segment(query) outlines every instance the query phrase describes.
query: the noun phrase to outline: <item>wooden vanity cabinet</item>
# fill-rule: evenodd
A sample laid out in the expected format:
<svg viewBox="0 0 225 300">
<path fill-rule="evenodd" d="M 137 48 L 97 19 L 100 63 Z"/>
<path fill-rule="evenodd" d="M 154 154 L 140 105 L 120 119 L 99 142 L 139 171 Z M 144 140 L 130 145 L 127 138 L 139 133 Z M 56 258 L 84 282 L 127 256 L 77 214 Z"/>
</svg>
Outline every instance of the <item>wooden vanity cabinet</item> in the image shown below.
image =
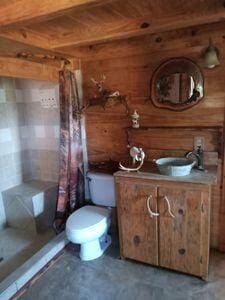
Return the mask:
<svg viewBox="0 0 225 300">
<path fill-rule="evenodd" d="M 152 195 L 152 204 L 151 202 L 152 209 L 157 210 L 157 187 L 153 185 L 149 184 L 134 183 L 129 181 L 122 181 L 117 184 L 117 206 L 119 218 L 120 242 L 121 256 L 126 257 L 158 266 L 158 228 L 157 230 L 158 223 L 156 218 L 149 218 L 149 213 L 146 207 L 146 200 L 149 195 Z"/>
<path fill-rule="evenodd" d="M 198 184 L 153 180 L 144 180 L 140 178 L 130 178 L 115 176 L 116 187 L 117 203 L 121 257 L 128 258 L 163 267 L 173 269 L 205 278 L 208 273 L 209 251 L 209 242 L 210 232 L 209 228 L 210 220 L 210 185 L 204 184 Z"/>
</svg>

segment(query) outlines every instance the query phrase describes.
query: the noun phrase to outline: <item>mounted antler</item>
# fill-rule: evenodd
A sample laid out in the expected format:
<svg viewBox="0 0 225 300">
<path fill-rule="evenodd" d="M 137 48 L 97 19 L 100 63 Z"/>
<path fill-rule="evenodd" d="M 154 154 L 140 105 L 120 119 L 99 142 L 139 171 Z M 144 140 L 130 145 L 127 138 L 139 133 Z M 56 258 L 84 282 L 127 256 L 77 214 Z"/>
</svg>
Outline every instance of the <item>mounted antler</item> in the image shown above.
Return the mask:
<svg viewBox="0 0 225 300">
<path fill-rule="evenodd" d="M 106 79 L 106 75 L 102 75 L 100 80 L 98 82 L 95 78 L 91 78 L 91 82 L 94 84 L 97 89 L 97 90 L 92 98 L 88 100 L 86 106 L 83 108 L 86 109 L 91 106 L 102 106 L 105 110 L 107 103 L 110 103 L 111 105 L 122 104 L 125 106 L 127 115 L 129 111 L 128 105 L 126 99 L 126 95 L 121 95 L 119 91 L 114 91 L 107 89 L 104 85 Z"/>
<path fill-rule="evenodd" d="M 98 81 L 93 78 L 91 78 L 91 80 L 97 88 L 99 93 L 100 93 L 102 92 L 104 88 L 103 87 L 106 77 L 105 75 L 102 75 L 102 77 L 100 81 Z"/>
</svg>

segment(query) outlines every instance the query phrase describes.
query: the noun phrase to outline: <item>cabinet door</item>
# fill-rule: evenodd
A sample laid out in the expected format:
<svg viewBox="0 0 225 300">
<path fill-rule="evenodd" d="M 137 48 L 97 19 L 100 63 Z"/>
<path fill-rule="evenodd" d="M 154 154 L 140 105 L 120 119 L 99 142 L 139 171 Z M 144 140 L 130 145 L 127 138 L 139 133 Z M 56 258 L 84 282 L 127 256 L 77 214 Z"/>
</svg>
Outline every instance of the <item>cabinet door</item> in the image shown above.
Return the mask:
<svg viewBox="0 0 225 300">
<path fill-rule="evenodd" d="M 157 188 L 153 185 L 147 185 L 121 180 L 116 184 L 117 194 L 117 204 L 119 228 L 121 257 L 129 258 L 151 264 L 158 265 L 158 247 L 157 224 L 157 217 L 151 217 L 149 213 L 148 206 L 149 204 L 149 209 L 156 213 L 157 209 Z"/>
<path fill-rule="evenodd" d="M 205 189 L 194 187 L 183 188 L 175 185 L 173 188 L 168 188 L 160 187 L 159 192 L 158 203 L 160 216 L 159 217 L 159 264 L 160 266 L 177 270 L 203 277 L 207 276 L 208 270 L 209 248 L 209 222 L 210 206 L 209 197 L 210 195 L 209 188 Z M 166 202 L 165 195 L 170 203 L 172 215 L 174 213 L 174 218 L 169 214 L 167 200 Z"/>
</svg>

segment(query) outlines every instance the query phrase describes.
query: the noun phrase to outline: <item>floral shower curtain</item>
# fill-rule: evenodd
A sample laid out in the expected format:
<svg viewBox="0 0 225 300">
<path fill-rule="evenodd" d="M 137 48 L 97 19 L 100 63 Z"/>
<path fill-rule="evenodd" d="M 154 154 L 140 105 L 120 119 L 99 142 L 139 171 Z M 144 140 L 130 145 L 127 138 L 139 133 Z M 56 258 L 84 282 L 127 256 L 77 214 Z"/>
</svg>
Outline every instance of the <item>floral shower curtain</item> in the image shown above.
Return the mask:
<svg viewBox="0 0 225 300">
<path fill-rule="evenodd" d="M 82 106 L 79 98 L 77 81 L 73 72 L 65 69 L 59 72 L 59 84 L 60 106 L 60 160 L 59 183 L 57 206 L 54 224 L 55 231 L 58 233 L 62 231 L 65 227 L 65 222 L 68 217 L 76 208 L 81 206 L 84 198 L 84 188 L 83 165 L 83 160 L 81 138 L 81 114 Z"/>
</svg>

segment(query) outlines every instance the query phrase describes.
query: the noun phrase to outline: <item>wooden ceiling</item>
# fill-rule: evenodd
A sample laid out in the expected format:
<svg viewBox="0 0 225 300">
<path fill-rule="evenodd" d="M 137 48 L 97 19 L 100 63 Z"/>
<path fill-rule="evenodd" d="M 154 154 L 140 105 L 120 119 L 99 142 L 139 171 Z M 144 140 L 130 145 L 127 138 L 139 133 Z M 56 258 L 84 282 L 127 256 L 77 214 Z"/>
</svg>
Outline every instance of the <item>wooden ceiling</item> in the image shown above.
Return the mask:
<svg viewBox="0 0 225 300">
<path fill-rule="evenodd" d="M 142 0 L 45 0 L 1 0 L 0 5 L 0 56 L 5 57 L 14 57 L 52 64 L 58 64 L 62 58 L 70 58 L 74 57 L 83 59 L 86 51 L 95 45 L 101 46 L 106 43 L 145 35 L 156 36 L 165 32 L 178 31 L 185 33 L 184 29 L 192 29 L 201 26 L 214 26 L 219 23 L 220 29 L 225 23 L 225 1 L 216 0 Z"/>
</svg>

